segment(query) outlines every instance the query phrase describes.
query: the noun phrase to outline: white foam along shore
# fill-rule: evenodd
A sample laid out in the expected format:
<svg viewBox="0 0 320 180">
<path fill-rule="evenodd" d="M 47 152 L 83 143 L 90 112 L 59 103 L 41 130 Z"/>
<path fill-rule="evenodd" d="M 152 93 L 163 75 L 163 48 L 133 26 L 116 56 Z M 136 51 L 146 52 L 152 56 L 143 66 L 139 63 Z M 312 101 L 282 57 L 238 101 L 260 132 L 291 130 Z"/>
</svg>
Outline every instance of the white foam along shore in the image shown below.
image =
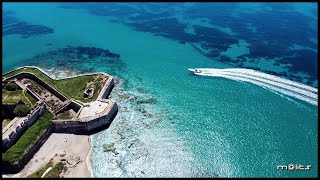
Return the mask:
<svg viewBox="0 0 320 180">
<path fill-rule="evenodd" d="M 239 81 L 243 81 L 252 83 L 256 85 L 270 89 L 284 94 L 307 102 L 314 105 L 318 106 L 318 92 L 317 88 L 316 88 L 286 79 L 265 73 L 250 69 L 240 68 L 217 69 L 213 68 L 198 68 L 194 69 L 187 69 L 197 75 L 206 76 L 221 77 Z"/>
</svg>

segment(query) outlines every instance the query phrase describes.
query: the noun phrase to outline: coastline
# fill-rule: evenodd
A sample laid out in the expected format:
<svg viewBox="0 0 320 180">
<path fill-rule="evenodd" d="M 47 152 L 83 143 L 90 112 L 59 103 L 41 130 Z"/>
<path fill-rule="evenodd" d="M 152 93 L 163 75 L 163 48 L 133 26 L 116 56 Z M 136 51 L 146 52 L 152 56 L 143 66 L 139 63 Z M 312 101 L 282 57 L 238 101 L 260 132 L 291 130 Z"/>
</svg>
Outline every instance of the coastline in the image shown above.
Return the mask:
<svg viewBox="0 0 320 180">
<path fill-rule="evenodd" d="M 56 80 L 68 78 L 76 77 L 80 75 L 84 75 L 93 74 L 95 73 L 84 73 L 82 74 L 71 70 L 67 71 L 69 70 L 50 69 L 42 68 L 34 66 L 23 66 L 26 67 L 35 67 L 37 68 L 45 74 L 50 77 Z M 91 142 L 92 138 L 91 135 L 89 135 L 86 142 L 84 143 L 89 147 L 89 151 L 86 154 L 85 159 L 84 166 L 87 171 L 83 177 L 93 177 L 92 164 L 91 162 L 92 148 L 93 147 Z"/>
<path fill-rule="evenodd" d="M 91 136 L 89 136 L 88 139 L 88 143 L 90 147 L 90 149 L 88 153 L 87 152 L 86 162 L 86 166 L 89 172 L 90 172 L 90 176 L 87 177 L 93 177 L 92 165 L 91 163 L 92 157 L 91 159 L 92 151 Z"/>
<path fill-rule="evenodd" d="M 116 117 L 110 127 L 101 133 L 95 134 L 91 137 L 96 140 L 90 143 L 96 147 L 102 147 L 106 144 L 113 144 L 116 151 L 104 151 L 103 148 L 94 148 L 94 152 L 91 156 L 94 167 L 100 167 L 95 173 L 95 177 L 146 177 L 193 177 L 193 164 L 194 166 L 193 156 L 190 148 L 184 145 L 183 141 L 179 139 L 172 124 L 163 124 L 161 123 L 168 114 L 163 112 L 151 103 L 135 105 L 140 98 L 146 96 L 147 94 L 133 90 L 128 92 L 124 86 L 124 79 L 115 77 L 115 86 L 111 94 L 111 98 L 116 100 L 120 107 L 117 117 Z M 179 162 L 172 161 L 172 158 L 179 153 Z M 160 141 L 165 143 L 158 143 Z"/>
<path fill-rule="evenodd" d="M 45 74 L 52 78 L 56 80 L 75 77 L 82 75 L 95 74 L 93 73 L 84 73 L 82 74 L 71 70 L 67 71 L 69 70 L 50 69 L 42 68 L 34 66 L 26 66 L 29 67 L 35 67 L 37 68 Z M 89 148 L 88 152 L 86 154 L 85 159 L 84 166 L 87 171 L 83 177 L 93 177 L 92 164 L 91 162 L 92 148 L 93 147 L 91 142 L 92 138 L 91 136 L 92 135 L 88 136 L 87 140 L 85 143 Z"/>
</svg>

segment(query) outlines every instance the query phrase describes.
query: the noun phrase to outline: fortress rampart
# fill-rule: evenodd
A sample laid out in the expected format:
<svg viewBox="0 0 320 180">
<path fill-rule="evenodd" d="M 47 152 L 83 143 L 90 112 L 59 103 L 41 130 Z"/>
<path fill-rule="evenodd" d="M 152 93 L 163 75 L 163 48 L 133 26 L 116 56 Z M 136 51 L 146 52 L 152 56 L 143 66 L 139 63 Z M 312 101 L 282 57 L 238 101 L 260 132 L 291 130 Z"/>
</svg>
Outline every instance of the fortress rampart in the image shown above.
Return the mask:
<svg viewBox="0 0 320 180">
<path fill-rule="evenodd" d="M 74 118 L 65 120 L 60 119 L 56 120 L 52 120 L 53 124 L 43 132 L 39 139 L 33 144 L 31 148 L 27 150 L 19 160 L 13 164 L 3 160 L 3 172 L 16 173 L 20 171 L 29 161 L 40 148 L 53 132 L 62 133 L 69 132 L 67 133 L 82 134 L 91 134 L 104 129 L 108 127 L 118 112 L 118 107 L 116 102 L 112 100 L 106 99 L 110 93 L 114 85 L 113 77 L 105 73 L 96 73 L 88 74 L 86 75 L 99 74 L 104 74 L 108 76 L 108 78 L 105 84 L 101 90 L 95 102 L 103 103 L 105 108 L 101 112 L 94 115 L 84 116 L 87 113 L 83 113 L 81 118 L 79 116 L 84 107 L 90 103 L 78 103 L 78 101 L 71 101 L 59 91 L 48 84 L 32 73 L 27 72 L 23 72 L 7 78 L 3 78 L 3 82 L 8 82 L 16 79 L 29 78 L 45 88 L 58 98 L 66 102 L 64 106 L 59 107 L 55 113 L 59 113 L 71 108 L 78 114 Z M 15 123 L 20 124 L 15 128 L 9 126 L 15 122 L 10 122 L 3 131 L 2 149 L 6 150 L 12 146 L 19 138 L 24 133 L 26 129 L 32 125 L 44 112 L 48 108 L 44 101 L 35 93 L 27 87 L 24 88 L 35 98 L 39 100 L 27 117 L 17 118 L 21 121 Z M 41 68 L 33 67 L 38 69 L 50 78 Z M 78 75 L 73 77 L 67 77 L 72 78 L 83 75 Z"/>
<path fill-rule="evenodd" d="M 46 141 L 49 137 L 53 131 L 54 127 L 52 124 L 51 126 L 46 129 L 39 138 L 32 146 L 31 148 L 27 150 L 19 160 L 19 161 L 12 164 L 6 161 L 2 160 L 3 162 L 3 172 L 12 173 L 17 173 L 21 171 L 24 167 L 30 160 L 34 155 L 41 147 Z"/>
<path fill-rule="evenodd" d="M 23 72 L 16 75 L 14 75 L 4 80 L 7 81 L 8 81 L 16 79 L 20 80 L 20 79 L 24 78 L 28 78 L 34 81 L 45 88 L 46 89 L 51 93 L 57 97 L 62 101 L 66 101 L 68 98 L 64 96 L 61 92 L 48 84 L 35 75 L 35 74 L 27 72 Z M 37 99 L 39 99 L 38 97 Z"/>
<path fill-rule="evenodd" d="M 26 130 L 29 127 L 43 114 L 46 108 L 45 104 L 42 102 L 38 101 L 36 105 L 32 108 L 31 112 L 26 117 L 16 118 L 14 119 L 3 129 L 2 133 L 3 137 L 2 144 L 2 151 L 6 150 L 12 146 Z"/>
<path fill-rule="evenodd" d="M 75 133 L 79 132 L 80 133 L 90 133 L 101 128 L 109 125 L 117 113 L 118 109 L 118 107 L 115 101 L 108 101 L 108 106 L 105 110 L 105 111 L 98 115 L 94 116 L 85 117 L 81 118 L 77 118 L 65 120 L 53 120 L 54 125 L 56 133 L 57 132 L 61 132 L 70 131 Z"/>
</svg>

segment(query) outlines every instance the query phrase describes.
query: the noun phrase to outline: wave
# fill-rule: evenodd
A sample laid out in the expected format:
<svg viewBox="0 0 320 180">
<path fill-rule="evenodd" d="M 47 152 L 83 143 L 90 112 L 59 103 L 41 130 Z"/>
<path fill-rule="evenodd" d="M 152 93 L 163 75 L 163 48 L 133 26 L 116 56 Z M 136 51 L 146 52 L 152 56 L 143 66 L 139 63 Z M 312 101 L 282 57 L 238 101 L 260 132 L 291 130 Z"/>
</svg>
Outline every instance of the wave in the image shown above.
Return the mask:
<svg viewBox="0 0 320 180">
<path fill-rule="evenodd" d="M 249 82 L 256 85 L 269 89 L 285 94 L 285 95 L 293 97 L 309 103 L 318 106 L 318 89 L 310 86 L 299 83 L 286 79 L 265 73 L 250 69 L 240 68 L 217 69 L 213 68 L 199 68 L 195 69 L 187 69 L 197 75 L 206 76 L 220 77 L 227 78 L 233 80 Z"/>
</svg>

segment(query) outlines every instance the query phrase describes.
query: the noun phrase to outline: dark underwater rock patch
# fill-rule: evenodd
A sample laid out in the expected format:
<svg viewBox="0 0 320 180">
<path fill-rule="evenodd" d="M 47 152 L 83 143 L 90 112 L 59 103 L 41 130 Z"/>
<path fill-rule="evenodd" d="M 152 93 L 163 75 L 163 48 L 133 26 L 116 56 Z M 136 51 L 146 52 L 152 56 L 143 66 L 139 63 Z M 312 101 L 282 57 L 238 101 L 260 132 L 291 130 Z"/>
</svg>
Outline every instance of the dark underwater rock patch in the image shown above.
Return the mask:
<svg viewBox="0 0 320 180">
<path fill-rule="evenodd" d="M 140 104 L 155 104 L 156 103 L 156 99 L 154 98 L 149 98 L 147 99 L 139 100 L 135 103 Z"/>
<path fill-rule="evenodd" d="M 94 72 L 96 68 L 106 68 L 106 72 L 107 72 L 113 75 L 117 74 L 118 71 L 124 70 L 126 66 L 120 58 L 120 55 L 112 52 L 108 50 L 94 47 L 74 46 L 66 46 L 68 47 L 55 49 L 41 54 L 39 54 L 30 59 L 27 59 L 26 62 L 31 63 L 31 65 L 39 66 L 44 68 L 48 68 L 61 67 L 73 70 L 79 71 L 82 73 L 87 73 Z"/>
<path fill-rule="evenodd" d="M 317 37 L 316 29 L 308 28 L 313 19 L 295 11 L 292 4 L 286 3 L 279 4 L 275 3 L 261 3 L 263 9 L 249 14 L 245 10 L 237 12 L 238 8 L 236 3 L 195 3 L 191 6 L 185 8 L 183 3 L 134 3 L 135 7 L 122 5 L 114 3 L 64 3 L 59 7 L 73 9 L 84 9 L 92 14 L 100 16 L 111 16 L 117 18 L 119 22 L 127 25 L 138 31 L 149 32 L 156 36 L 160 36 L 174 40 L 182 44 L 191 43 L 200 45 L 200 47 L 192 46 L 200 53 L 207 57 L 216 59 L 236 67 L 251 68 L 244 63 L 249 60 L 252 64 L 253 59 L 258 59 L 262 58 L 275 60 L 275 66 L 280 66 L 280 64 L 290 64 L 293 66 L 287 66 L 288 70 L 288 74 L 282 73 L 282 76 L 294 80 L 304 80 L 293 74 L 300 73 L 309 75 L 308 82 L 312 82 L 317 80 L 317 58 L 315 53 L 304 51 L 293 51 L 287 48 L 295 44 L 317 49 L 317 44 L 310 42 L 309 39 Z M 198 25 L 193 25 L 195 35 L 185 32 L 186 24 L 178 21 L 177 16 L 182 14 L 185 21 L 194 20 L 200 18 L 207 18 L 200 21 L 223 28 L 230 28 L 237 35 L 230 35 L 216 28 L 212 28 Z M 233 60 L 220 54 L 225 51 L 233 44 L 237 44 L 239 39 L 245 40 L 249 45 L 250 53 Z M 255 33 L 246 27 L 248 23 L 255 27 Z M 307 60 L 301 61 L 302 57 L 306 57 Z M 231 14 L 238 12 L 236 17 Z M 280 73 L 278 73 L 272 71 L 275 75 Z M 293 53 L 297 54 L 294 58 Z"/>
<path fill-rule="evenodd" d="M 8 10 L 10 11 L 4 11 L 3 14 L 3 18 L 2 35 L 3 37 L 7 35 L 17 34 L 21 36 L 21 38 L 27 38 L 32 36 L 36 36 L 46 34 L 50 34 L 54 33 L 54 29 L 43 25 L 36 25 L 30 24 L 15 17 L 14 16 L 15 13 L 16 12 Z"/>
</svg>

